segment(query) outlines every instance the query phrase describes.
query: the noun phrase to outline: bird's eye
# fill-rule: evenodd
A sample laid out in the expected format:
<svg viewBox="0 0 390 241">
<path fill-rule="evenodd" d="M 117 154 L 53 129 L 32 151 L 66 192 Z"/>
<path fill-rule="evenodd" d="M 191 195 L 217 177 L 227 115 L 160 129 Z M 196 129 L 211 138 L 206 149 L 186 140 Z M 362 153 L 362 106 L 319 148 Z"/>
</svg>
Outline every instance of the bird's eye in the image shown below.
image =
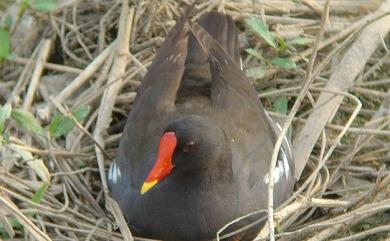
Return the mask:
<svg viewBox="0 0 390 241">
<path fill-rule="evenodd" d="M 193 145 L 194 145 L 194 142 L 192 141 L 190 141 L 187 143 L 186 144 L 183 148 L 183 152 L 188 153 Z"/>
</svg>

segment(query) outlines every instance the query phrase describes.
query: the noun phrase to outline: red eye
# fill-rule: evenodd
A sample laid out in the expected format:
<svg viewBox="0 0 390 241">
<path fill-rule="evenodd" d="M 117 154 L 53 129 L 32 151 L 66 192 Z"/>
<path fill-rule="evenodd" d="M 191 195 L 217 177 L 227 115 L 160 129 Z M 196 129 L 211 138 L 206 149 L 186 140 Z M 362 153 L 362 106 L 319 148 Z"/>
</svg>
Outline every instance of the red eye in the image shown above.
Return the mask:
<svg viewBox="0 0 390 241">
<path fill-rule="evenodd" d="M 183 152 L 188 153 L 193 145 L 194 145 L 194 142 L 192 141 L 188 142 L 183 148 Z"/>
</svg>

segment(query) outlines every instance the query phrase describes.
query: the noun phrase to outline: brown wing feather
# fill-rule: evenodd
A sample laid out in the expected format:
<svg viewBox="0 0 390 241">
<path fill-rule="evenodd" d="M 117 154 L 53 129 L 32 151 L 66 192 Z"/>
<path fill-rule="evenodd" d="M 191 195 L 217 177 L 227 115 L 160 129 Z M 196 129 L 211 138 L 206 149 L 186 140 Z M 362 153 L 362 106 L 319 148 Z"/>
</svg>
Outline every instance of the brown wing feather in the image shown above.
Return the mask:
<svg viewBox="0 0 390 241">
<path fill-rule="evenodd" d="M 254 89 L 246 77 L 244 73 L 240 68 L 238 64 L 219 42 L 218 42 L 206 31 L 198 24 L 194 23 L 191 28 L 191 32 L 193 33 L 200 45 L 203 51 L 209 58 L 210 69 L 215 89 L 219 90 L 224 89 L 224 90 L 229 89 L 233 91 L 220 91 L 215 95 L 219 95 L 217 99 L 221 99 L 221 98 L 233 103 L 237 101 L 235 97 L 231 95 L 234 91 L 234 95 L 244 97 L 248 100 L 253 100 L 252 104 L 254 108 L 260 108 L 261 104 Z M 220 96 L 221 92 L 227 96 Z"/>
<path fill-rule="evenodd" d="M 212 74 L 210 70 L 209 60 L 209 56 L 206 52 L 202 50 L 202 47 L 194 34 L 190 32 L 189 35 L 187 58 L 185 64 L 185 69 L 178 93 L 176 102 L 183 102 L 190 98 L 197 96 L 210 97 L 210 93 L 212 78 Z M 237 32 L 234 22 L 231 17 L 219 12 L 212 11 L 201 16 L 198 23 L 214 40 L 220 44 L 223 49 L 238 63 L 240 58 L 239 53 L 239 48 Z"/>
<path fill-rule="evenodd" d="M 176 98 L 177 91 L 185 69 L 185 61 L 187 57 L 188 35 L 189 28 L 188 21 L 189 16 L 194 6 L 194 4 L 188 7 L 186 12 L 176 24 L 173 29 L 167 36 L 157 53 L 156 56 L 148 70 L 141 85 L 138 89 L 136 103 L 142 99 L 142 95 L 152 86 L 154 91 L 153 94 L 157 99 L 153 100 L 158 105 L 161 101 L 166 103 L 173 104 Z M 160 93 L 155 93 L 157 91 Z"/>
</svg>

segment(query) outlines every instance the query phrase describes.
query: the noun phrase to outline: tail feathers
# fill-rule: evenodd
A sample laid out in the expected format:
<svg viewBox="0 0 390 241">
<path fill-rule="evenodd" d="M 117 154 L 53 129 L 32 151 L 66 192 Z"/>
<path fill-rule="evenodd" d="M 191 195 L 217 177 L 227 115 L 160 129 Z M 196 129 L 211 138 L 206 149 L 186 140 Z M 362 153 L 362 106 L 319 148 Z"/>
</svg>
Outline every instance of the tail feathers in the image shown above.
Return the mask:
<svg viewBox="0 0 390 241">
<path fill-rule="evenodd" d="M 229 16 L 219 12 L 213 11 L 202 15 L 198 22 L 198 24 L 217 40 L 217 41 L 226 51 L 232 58 L 238 62 L 239 56 L 239 48 L 238 37 L 236 27 L 233 19 Z"/>
<path fill-rule="evenodd" d="M 173 79 L 181 78 L 178 88 L 176 90 L 176 85 L 169 87 L 173 90 L 168 94 L 173 98 L 175 92 L 175 103 L 185 101 L 188 97 L 195 96 L 210 96 L 211 78 L 211 74 L 209 60 L 210 55 L 203 49 L 197 37 L 190 31 L 192 23 L 189 19 L 190 14 L 194 7 L 195 1 L 187 10 L 176 24 L 173 30 L 169 33 L 157 54 L 144 79 L 143 83 L 138 90 L 138 95 L 141 95 L 148 86 L 162 73 L 168 72 Z M 228 54 L 231 60 L 239 64 L 240 62 L 238 38 L 234 22 L 231 17 L 223 13 L 213 11 L 203 14 L 200 18 L 197 23 L 205 31 L 203 35 L 211 38 L 211 42 L 217 42 L 219 46 L 223 49 L 222 51 Z M 164 89 L 168 88 L 165 85 Z"/>
<path fill-rule="evenodd" d="M 209 62 L 210 54 L 203 49 L 199 40 L 191 30 L 188 34 L 188 44 L 187 55 L 185 63 L 185 69 L 184 73 L 177 96 L 177 102 L 183 101 L 189 96 L 210 96 L 211 82 L 211 72 Z M 195 25 L 199 25 L 207 34 L 202 36 L 206 38 L 212 38 L 212 42 L 217 42 L 231 58 L 234 61 L 239 65 L 240 63 L 240 53 L 237 32 L 234 22 L 231 17 L 219 12 L 214 11 L 203 14 Z"/>
<path fill-rule="evenodd" d="M 239 52 L 240 52 L 239 48 L 238 37 L 236 29 L 234 22 L 231 17 L 219 12 L 213 11 L 204 14 L 199 18 L 198 24 L 212 36 L 225 50 L 238 64 L 239 62 Z M 187 61 L 188 64 L 193 64 L 198 65 L 207 62 L 208 56 L 205 54 L 194 35 L 191 33 L 189 37 Z"/>
</svg>

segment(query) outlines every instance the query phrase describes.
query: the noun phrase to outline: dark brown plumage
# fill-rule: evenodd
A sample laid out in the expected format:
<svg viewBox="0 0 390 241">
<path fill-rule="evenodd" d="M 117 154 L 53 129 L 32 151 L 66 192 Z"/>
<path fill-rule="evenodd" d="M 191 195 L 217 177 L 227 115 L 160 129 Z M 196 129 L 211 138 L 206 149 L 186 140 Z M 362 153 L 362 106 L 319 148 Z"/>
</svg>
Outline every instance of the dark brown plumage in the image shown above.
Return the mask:
<svg viewBox="0 0 390 241">
<path fill-rule="evenodd" d="M 236 30 L 233 20 L 224 14 L 216 12 L 210 12 L 201 16 L 198 23 L 190 24 L 185 15 L 169 34 L 159 50 L 138 91 L 137 97 L 128 118 L 119 147 L 117 160 L 110 166 L 109 181 L 113 197 L 119 204 L 132 232 L 139 236 L 170 241 L 200 241 L 213 239 L 220 228 L 234 219 L 254 211 L 266 208 L 267 194 L 267 174 L 276 137 L 276 128 L 265 112 L 256 92 L 239 67 L 239 48 Z M 281 151 L 276 172 L 275 187 L 275 206 L 279 205 L 291 194 L 293 186 L 293 162 L 286 142 Z M 236 234 L 231 240 L 252 240 L 263 224 L 258 224 L 250 229 Z M 265 215 L 263 213 L 237 224 L 234 228 L 239 228 Z"/>
</svg>

